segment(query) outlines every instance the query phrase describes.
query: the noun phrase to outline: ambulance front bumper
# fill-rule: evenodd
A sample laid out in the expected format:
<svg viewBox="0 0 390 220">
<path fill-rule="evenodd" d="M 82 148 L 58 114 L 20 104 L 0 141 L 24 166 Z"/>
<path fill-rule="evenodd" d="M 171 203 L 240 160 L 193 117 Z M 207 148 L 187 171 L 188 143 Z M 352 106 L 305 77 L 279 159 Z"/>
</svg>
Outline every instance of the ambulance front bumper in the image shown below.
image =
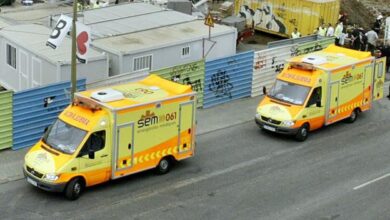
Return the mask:
<svg viewBox="0 0 390 220">
<path fill-rule="evenodd" d="M 66 186 L 66 183 L 51 183 L 45 182 L 38 178 L 33 175 L 26 170 L 26 168 L 23 168 L 23 172 L 27 182 L 36 187 L 46 191 L 53 192 L 63 192 Z"/>
<path fill-rule="evenodd" d="M 263 121 L 262 120 L 255 117 L 255 121 L 257 125 L 261 128 L 265 130 L 271 131 L 277 133 L 289 135 L 293 135 L 297 134 L 299 128 L 294 128 L 282 127 L 269 123 L 267 123 Z"/>
</svg>

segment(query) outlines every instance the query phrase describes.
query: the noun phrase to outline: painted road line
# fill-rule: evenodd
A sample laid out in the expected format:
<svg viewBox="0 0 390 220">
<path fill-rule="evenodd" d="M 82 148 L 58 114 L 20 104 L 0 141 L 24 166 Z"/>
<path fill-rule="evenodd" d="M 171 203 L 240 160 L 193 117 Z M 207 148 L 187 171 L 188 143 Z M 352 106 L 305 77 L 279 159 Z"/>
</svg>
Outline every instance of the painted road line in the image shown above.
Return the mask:
<svg viewBox="0 0 390 220">
<path fill-rule="evenodd" d="M 353 188 L 353 190 L 357 190 L 369 185 L 376 182 L 386 178 L 390 176 L 390 173 L 388 173 L 382 176 L 367 182 Z"/>
</svg>

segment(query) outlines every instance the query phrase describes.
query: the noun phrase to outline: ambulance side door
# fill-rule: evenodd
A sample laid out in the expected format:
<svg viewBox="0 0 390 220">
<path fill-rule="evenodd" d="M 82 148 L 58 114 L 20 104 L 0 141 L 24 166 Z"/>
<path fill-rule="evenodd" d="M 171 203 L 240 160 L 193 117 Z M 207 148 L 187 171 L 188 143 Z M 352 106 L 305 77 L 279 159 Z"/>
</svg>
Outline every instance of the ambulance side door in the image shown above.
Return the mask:
<svg viewBox="0 0 390 220">
<path fill-rule="evenodd" d="M 179 109 L 179 123 L 178 144 L 178 152 L 180 153 L 184 153 L 193 150 L 194 128 L 195 105 L 195 101 L 189 101 L 191 102 L 181 103 Z"/>
<path fill-rule="evenodd" d="M 110 149 L 107 145 L 107 135 L 106 130 L 102 130 L 91 133 L 91 134 L 81 150 L 78 155 L 80 171 L 79 172 L 84 174 L 86 178 L 87 185 L 94 185 L 108 180 L 110 172 L 110 159 L 109 154 Z"/>
<path fill-rule="evenodd" d="M 325 119 L 324 113 L 325 105 L 323 95 L 322 86 L 320 86 L 313 89 L 311 94 L 306 105 L 305 111 L 302 117 L 308 119 L 308 120 L 310 124 L 310 130 L 313 130 L 322 127 L 324 123 Z"/>
<path fill-rule="evenodd" d="M 340 82 L 338 81 L 334 81 L 333 83 L 332 81 L 329 87 L 329 93 L 327 101 L 326 116 L 326 124 L 330 124 L 334 122 L 335 122 L 335 117 L 338 116 L 339 98 L 339 92 Z"/>
</svg>

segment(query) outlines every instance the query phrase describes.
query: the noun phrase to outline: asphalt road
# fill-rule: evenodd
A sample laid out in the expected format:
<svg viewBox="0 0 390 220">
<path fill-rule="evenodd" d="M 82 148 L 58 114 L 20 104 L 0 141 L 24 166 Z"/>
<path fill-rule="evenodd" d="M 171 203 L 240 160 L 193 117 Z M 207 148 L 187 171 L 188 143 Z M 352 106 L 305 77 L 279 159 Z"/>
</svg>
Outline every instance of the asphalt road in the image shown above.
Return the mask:
<svg viewBox="0 0 390 220">
<path fill-rule="evenodd" d="M 195 157 L 177 164 L 171 172 L 162 176 L 157 176 L 152 172 L 145 172 L 107 183 L 88 189 L 79 200 L 72 202 L 68 201 L 60 194 L 46 193 L 31 186 L 24 180 L 11 181 L 0 185 L 0 219 L 160 219 L 313 219 L 325 220 L 336 219 L 378 219 L 390 219 L 390 103 L 386 98 L 374 104 L 373 110 L 360 115 L 356 123 L 350 124 L 341 122 L 312 133 L 306 142 L 301 143 L 289 138 L 260 131 L 250 117 L 239 124 L 207 132 L 197 137 L 197 148 Z"/>
</svg>

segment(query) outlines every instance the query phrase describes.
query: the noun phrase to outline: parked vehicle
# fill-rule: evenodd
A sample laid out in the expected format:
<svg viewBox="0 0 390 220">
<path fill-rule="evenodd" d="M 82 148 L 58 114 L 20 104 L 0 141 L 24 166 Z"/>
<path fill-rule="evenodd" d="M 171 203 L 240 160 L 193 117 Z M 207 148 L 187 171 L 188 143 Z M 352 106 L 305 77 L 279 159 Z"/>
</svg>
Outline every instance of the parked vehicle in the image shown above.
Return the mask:
<svg viewBox="0 0 390 220">
<path fill-rule="evenodd" d="M 361 52 L 331 45 L 324 50 L 292 58 L 288 62 L 286 66 L 277 76 L 274 85 L 257 107 L 257 112 L 255 120 L 259 127 L 263 129 L 278 133 L 295 135 L 295 138 L 300 141 L 304 141 L 308 136 L 309 132 L 344 119 L 351 123 L 355 121 L 360 113 L 371 109 L 373 101 L 383 98 L 384 87 L 385 67 L 386 59 L 372 57 L 370 52 Z"/>
<path fill-rule="evenodd" d="M 25 156 L 24 173 L 28 182 L 37 187 L 47 191 L 64 192 L 67 198 L 73 200 L 78 198 L 85 187 L 87 187 L 142 171 L 155 168 L 158 173 L 163 174 L 168 172 L 173 162 L 182 160 L 194 156 L 195 140 L 195 128 L 196 94 L 192 91 L 191 86 L 178 84 L 161 78 L 154 74 L 140 81 L 108 88 L 92 90 L 76 93 L 74 101 L 61 113 L 56 121 L 47 130 L 41 139 L 29 151 Z"/>
<path fill-rule="evenodd" d="M 254 36 L 254 32 L 253 25 L 247 25 L 246 23 L 246 19 L 241 17 L 231 16 L 224 18 L 221 21 L 221 23 L 228 26 L 235 27 L 237 30 L 237 36 L 236 45 L 239 45 L 239 43 L 253 36 Z"/>
<path fill-rule="evenodd" d="M 253 29 L 289 38 L 296 27 L 303 36 L 311 35 L 322 23 L 335 25 L 338 20 L 340 5 L 340 0 L 315 1 L 315 0 L 246 0 L 235 0 L 235 14 L 245 18 L 248 25 L 255 25 Z"/>
</svg>

